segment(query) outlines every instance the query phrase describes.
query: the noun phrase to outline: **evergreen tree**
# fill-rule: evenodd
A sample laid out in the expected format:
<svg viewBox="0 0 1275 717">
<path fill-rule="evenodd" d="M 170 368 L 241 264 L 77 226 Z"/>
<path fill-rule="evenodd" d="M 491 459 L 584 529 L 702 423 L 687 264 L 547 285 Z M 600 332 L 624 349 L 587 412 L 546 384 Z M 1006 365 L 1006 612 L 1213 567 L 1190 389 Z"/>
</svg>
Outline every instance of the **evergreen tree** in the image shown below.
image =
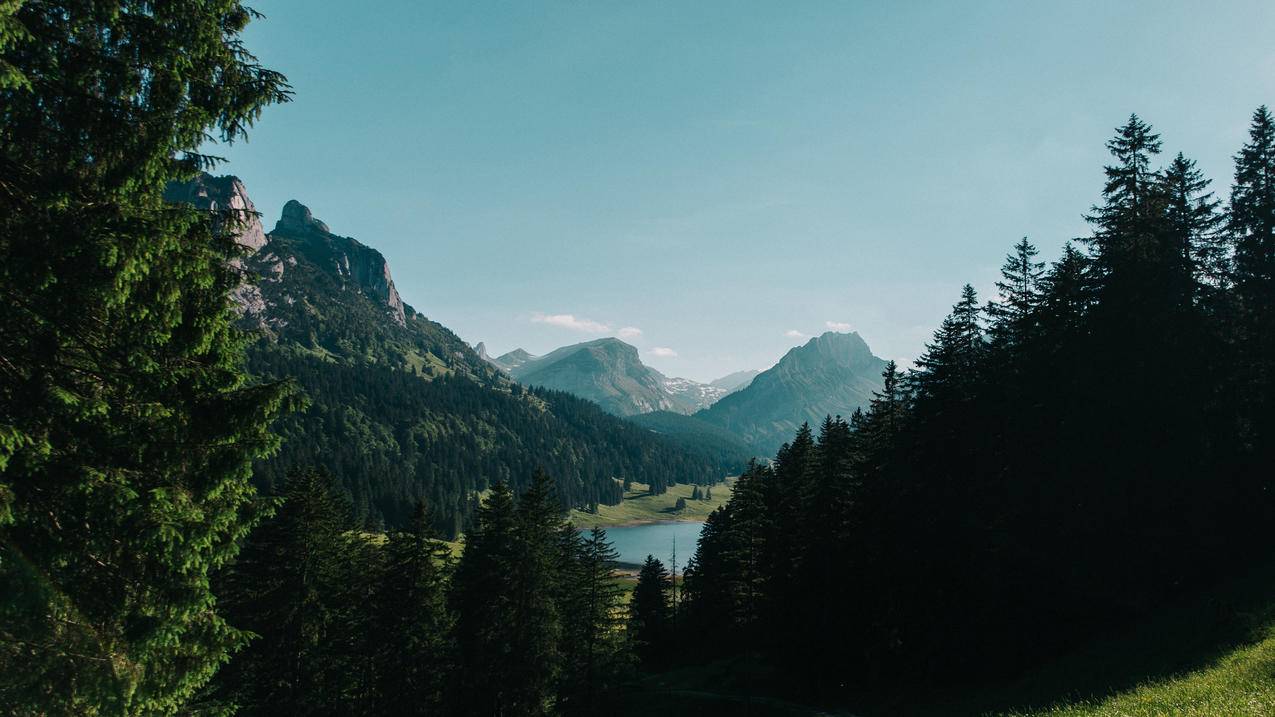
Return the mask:
<svg viewBox="0 0 1275 717">
<path fill-rule="evenodd" d="M 477 524 L 469 536 L 452 585 L 451 603 L 457 615 L 458 679 L 454 711 L 467 714 L 545 714 L 553 711 L 563 675 L 563 609 L 569 602 L 571 573 L 564 566 L 576 557 L 578 538 L 563 542 L 569 528 L 548 476 L 537 469 L 532 478 L 530 487 L 516 503 L 507 485 L 496 483 L 480 511 Z"/>
<path fill-rule="evenodd" d="M 643 665 L 649 668 L 661 666 L 666 656 L 672 634 L 671 578 L 662 562 L 648 554 L 639 574 L 630 603 L 630 613 L 628 623 L 628 632 Z"/>
<path fill-rule="evenodd" d="M 167 182 L 187 178 L 211 160 L 195 153 L 210 136 L 234 142 L 266 106 L 289 96 L 283 76 L 261 67 L 242 44 L 241 33 L 254 15 L 237 1 L 159 4 L 126 0 L 119 2 L 0 2 L 0 281 L 6 306 L 0 317 L 0 575 L 0 694 L 14 713 L 166 714 L 176 711 L 248 637 L 222 619 L 206 576 L 232 559 L 254 520 L 249 464 L 276 445 L 268 427 L 289 394 L 280 385 L 247 385 L 226 294 L 239 280 L 227 263 L 239 252 L 229 231 L 214 233 L 213 217 L 163 202 Z"/>
<path fill-rule="evenodd" d="M 431 519 L 423 501 L 418 506 L 408 530 L 391 532 L 387 537 L 375 602 L 376 618 L 373 631 L 378 687 L 377 713 L 383 714 L 408 715 L 439 713 L 445 706 L 444 698 L 451 671 L 453 616 L 446 600 L 451 556 L 446 546 L 432 538 Z"/>
<path fill-rule="evenodd" d="M 1001 301 L 988 303 L 987 311 L 993 322 L 989 333 L 997 344 L 1018 344 L 1025 340 L 1031 329 L 1030 323 L 1040 305 L 1041 297 L 1041 286 L 1044 275 L 1044 262 L 1035 261 L 1039 250 L 1025 237 L 1013 247 L 1001 270 L 1002 278 L 996 284 Z"/>
<path fill-rule="evenodd" d="M 255 531 L 220 586 L 232 623 L 260 635 L 218 675 L 214 697 L 224 702 L 237 704 L 245 714 L 269 715 L 287 711 L 308 714 L 365 714 L 366 671 L 354 646 L 358 637 L 367 629 L 364 585 L 373 571 L 370 545 L 351 531 L 350 506 L 331 477 L 317 470 L 294 473 L 288 480 L 278 512 Z"/>
<path fill-rule="evenodd" d="M 1264 105 L 1254 112 L 1247 141 L 1235 159 L 1235 174 L 1231 192 L 1229 229 L 1234 245 L 1234 263 L 1236 296 L 1239 307 L 1237 356 L 1240 369 L 1236 389 L 1243 403 L 1244 422 L 1242 427 L 1245 443 L 1253 448 L 1253 464 L 1259 471 L 1268 469 L 1275 447 L 1275 119 Z"/>
<path fill-rule="evenodd" d="M 1156 244 L 1155 198 L 1162 179 L 1151 167 L 1151 159 L 1159 153 L 1162 145 L 1158 135 L 1134 113 L 1106 145 L 1116 162 L 1104 168 L 1107 179 L 1103 189 L 1104 205 L 1092 207 L 1088 220 L 1096 227 L 1093 236 L 1084 240 L 1089 244 L 1097 272 L 1108 281 L 1119 280 L 1131 272 L 1130 264 L 1152 253 Z"/>
<path fill-rule="evenodd" d="M 1275 314 L 1275 120 L 1267 107 L 1261 106 L 1253 114 L 1248 140 L 1235 159 L 1235 172 L 1230 201 L 1229 227 L 1234 242 L 1236 287 L 1246 314 L 1253 320 Z"/>
<path fill-rule="evenodd" d="M 565 684 L 562 691 L 564 711 L 584 715 L 595 714 L 598 694 L 610 686 L 626 671 L 628 661 L 627 644 L 624 640 L 624 590 L 616 578 L 616 566 L 619 555 L 607 538 L 605 530 L 595 527 L 582 539 L 569 541 L 575 552 L 563 613 L 564 619 L 563 639 Z M 568 526 L 565 530 L 573 536 L 578 536 L 578 531 Z"/>
<path fill-rule="evenodd" d="M 514 642 L 514 603 L 516 596 L 515 565 L 520 558 L 514 498 L 508 486 L 501 482 L 494 484 L 477 514 L 476 523 L 466 536 L 466 546 L 458 565 L 450 597 L 450 603 L 455 614 L 458 665 L 451 709 L 456 714 L 486 715 L 512 713 L 513 697 L 507 694 L 510 678 L 521 668 L 513 663 L 523 659 L 509 648 Z"/>
<path fill-rule="evenodd" d="M 1195 302 L 1208 301 L 1217 302 L 1218 293 L 1226 288 L 1230 275 L 1229 258 L 1224 235 L 1221 229 L 1225 219 L 1218 210 L 1220 204 L 1207 189 L 1210 183 L 1197 168 L 1195 162 L 1178 153 L 1163 174 L 1163 190 L 1166 200 L 1167 240 L 1179 265 L 1173 275 L 1183 278 L 1190 277 L 1193 285 L 1180 291 Z"/>
</svg>

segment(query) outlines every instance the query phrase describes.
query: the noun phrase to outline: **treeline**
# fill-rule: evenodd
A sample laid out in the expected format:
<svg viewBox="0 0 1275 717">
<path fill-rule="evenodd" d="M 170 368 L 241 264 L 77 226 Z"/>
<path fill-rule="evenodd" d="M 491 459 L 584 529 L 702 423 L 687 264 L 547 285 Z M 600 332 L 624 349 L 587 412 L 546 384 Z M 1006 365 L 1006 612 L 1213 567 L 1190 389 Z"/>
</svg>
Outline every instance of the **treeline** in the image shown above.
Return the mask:
<svg viewBox="0 0 1275 717">
<path fill-rule="evenodd" d="M 555 477 L 555 493 L 565 506 L 592 508 L 620 503 L 624 481 L 642 482 L 659 495 L 675 482 L 709 485 L 737 472 L 745 465 L 738 453 L 687 451 L 650 431 L 604 412 L 594 404 L 562 392 L 513 385 L 506 392 L 463 376 L 440 376 L 427 381 L 410 372 L 379 363 L 350 363 L 329 361 L 263 341 L 250 349 L 248 369 L 264 379 L 294 380 L 311 400 L 307 409 L 280 419 L 275 428 L 285 440 L 277 455 L 257 463 L 254 479 L 267 493 L 280 490 L 287 472 L 299 467 L 322 466 L 338 478 L 353 502 L 357 524 L 374 530 L 407 525 L 414 505 L 422 501 L 431 506 L 431 525 L 449 539 L 461 533 L 477 513 L 479 493 L 502 481 L 521 491 L 527 480 L 517 466 L 540 466 Z"/>
<path fill-rule="evenodd" d="M 644 582 L 630 610 L 615 570 L 617 555 L 600 528 L 584 534 L 566 522 L 548 475 L 537 471 L 517 499 L 504 481 L 493 485 L 458 561 L 432 535 L 423 505 L 406 528 L 380 536 L 357 531 L 339 486 L 322 472 L 308 471 L 290 475 L 276 513 L 252 534 L 238 560 L 214 580 L 229 620 L 257 636 L 221 670 L 192 706 L 208 711 L 232 708 L 245 715 L 496 715 L 595 714 L 602 696 L 637 668 L 637 652 L 648 642 L 656 617 L 669 614 L 667 583 L 657 583 L 654 598 Z"/>
<path fill-rule="evenodd" d="M 968 285 L 913 370 L 903 374 L 891 363 L 867 411 L 826 419 L 816 435 L 804 426 L 769 465 L 754 465 L 737 481 L 731 502 L 711 515 L 686 573 L 684 618 L 711 652 L 760 651 L 788 669 L 794 684 L 827 696 L 863 684 L 894 680 L 954 679 L 1018 668 L 1091 634 L 1126 624 L 1172 593 L 1196 587 L 1270 554 L 1275 456 L 1275 123 L 1265 106 L 1253 115 L 1248 141 L 1237 154 L 1229 204 L 1224 208 L 1192 161 L 1179 154 L 1160 169 L 1154 165 L 1162 144 L 1151 128 L 1134 115 L 1108 144 L 1112 157 L 1100 202 L 1088 215 L 1094 232 L 1046 268 L 1027 238 L 1015 245 L 1004 266 L 996 300 L 982 305 Z"/>
</svg>

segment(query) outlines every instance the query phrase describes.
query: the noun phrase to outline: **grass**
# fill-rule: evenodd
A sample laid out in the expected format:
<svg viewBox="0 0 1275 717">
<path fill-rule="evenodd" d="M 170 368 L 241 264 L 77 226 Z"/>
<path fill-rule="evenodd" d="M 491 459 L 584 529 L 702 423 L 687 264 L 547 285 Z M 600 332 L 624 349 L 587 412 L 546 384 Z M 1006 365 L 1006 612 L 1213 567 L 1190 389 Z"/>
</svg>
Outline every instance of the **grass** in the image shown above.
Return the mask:
<svg viewBox="0 0 1275 717">
<path fill-rule="evenodd" d="M 1250 717 L 1275 715 L 1275 565 L 1267 565 L 1206 592 L 1185 596 L 1123 633 L 1108 636 L 1005 682 L 971 687 L 890 704 L 887 700 L 861 712 L 865 715 L 1004 717 L 1195 717 L 1218 715 Z"/>
<path fill-rule="evenodd" d="M 1132 690 L 1103 700 L 1085 700 L 1040 711 L 1004 713 L 1016 717 L 1158 717 L 1169 715 L 1184 717 L 1202 717 L 1220 715 L 1239 717 L 1268 717 L 1275 714 L 1275 626 L 1271 627 L 1266 638 L 1255 645 L 1233 651 L 1209 667 L 1176 678 L 1148 683 Z"/>
<path fill-rule="evenodd" d="M 726 482 L 711 486 L 712 500 L 692 500 L 691 495 L 694 487 L 687 484 L 673 484 L 664 494 L 653 496 L 648 494 L 646 484 L 632 483 L 630 490 L 625 493 L 620 504 L 613 506 L 599 505 L 596 513 L 576 509 L 570 511 L 569 518 L 573 524 L 583 528 L 598 526 L 603 528 L 666 521 L 703 521 L 713 510 L 728 502 L 735 478 L 728 478 Z M 678 498 L 686 499 L 686 507 L 680 511 L 674 509 Z"/>
</svg>

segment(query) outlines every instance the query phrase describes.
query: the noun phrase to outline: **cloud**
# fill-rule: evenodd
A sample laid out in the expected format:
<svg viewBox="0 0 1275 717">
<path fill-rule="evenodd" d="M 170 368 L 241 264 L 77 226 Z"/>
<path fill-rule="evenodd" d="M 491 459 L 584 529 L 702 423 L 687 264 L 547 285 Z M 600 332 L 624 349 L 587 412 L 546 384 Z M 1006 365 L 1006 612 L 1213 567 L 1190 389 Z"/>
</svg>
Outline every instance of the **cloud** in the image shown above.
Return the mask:
<svg viewBox="0 0 1275 717">
<path fill-rule="evenodd" d="M 590 333 L 607 333 L 611 328 L 606 324 L 569 314 L 555 314 L 547 315 L 536 311 L 531 320 L 535 323 L 542 323 L 579 332 Z"/>
<path fill-rule="evenodd" d="M 790 329 L 784 333 L 784 336 L 790 338 L 796 338 L 798 339 L 807 337 L 804 333 L 794 329 Z"/>
<path fill-rule="evenodd" d="M 847 332 L 851 330 L 851 324 L 844 322 L 826 321 L 825 325 L 829 330 L 839 332 Z"/>
<path fill-rule="evenodd" d="M 664 358 L 668 358 L 677 357 L 678 355 L 676 351 L 667 347 L 653 347 L 649 352 L 652 356 Z"/>
<path fill-rule="evenodd" d="M 617 337 L 625 339 L 631 339 L 639 337 L 643 334 L 642 330 L 636 327 L 627 326 L 620 328 L 617 332 Z"/>
</svg>

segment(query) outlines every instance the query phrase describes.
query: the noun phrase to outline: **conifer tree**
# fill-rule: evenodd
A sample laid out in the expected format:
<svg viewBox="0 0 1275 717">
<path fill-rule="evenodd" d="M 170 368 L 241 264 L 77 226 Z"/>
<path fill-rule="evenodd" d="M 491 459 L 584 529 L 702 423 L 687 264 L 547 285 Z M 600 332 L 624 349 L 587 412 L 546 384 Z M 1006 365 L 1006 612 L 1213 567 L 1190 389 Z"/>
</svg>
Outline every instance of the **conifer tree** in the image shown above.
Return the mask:
<svg viewBox="0 0 1275 717">
<path fill-rule="evenodd" d="M 513 494 L 504 482 L 494 484 L 478 512 L 476 523 L 466 536 L 466 546 L 458 565 L 449 600 L 456 617 L 455 631 L 458 663 L 451 710 L 457 714 L 490 715 L 510 711 L 513 698 L 507 694 L 508 684 L 519 667 L 513 663 L 520 659 L 508 649 L 514 641 L 515 566 L 519 558 L 518 531 Z"/>
<path fill-rule="evenodd" d="M 1151 167 L 1151 159 L 1159 153 L 1162 145 L 1158 135 L 1134 113 L 1106 145 L 1115 162 L 1105 167 L 1107 179 L 1103 190 L 1104 204 L 1092 208 L 1088 220 L 1096 227 L 1093 236 L 1084 240 L 1089 244 L 1097 272 L 1107 281 L 1120 280 L 1131 270 L 1131 264 L 1140 258 L 1152 254 L 1157 241 L 1155 199 L 1162 179 Z"/>
<path fill-rule="evenodd" d="M 374 637 L 378 702 L 377 713 L 398 715 L 433 714 L 443 711 L 447 682 L 451 674 L 453 616 L 446 599 L 452 560 L 447 546 L 432 538 L 429 512 L 423 502 L 418 505 L 408 530 L 391 532 L 387 537 L 374 607 L 376 612 L 372 633 Z"/>
<path fill-rule="evenodd" d="M 1275 368 L 1275 119 L 1264 105 L 1254 112 L 1247 141 L 1235 159 L 1235 173 L 1230 202 L 1229 229 L 1234 245 L 1235 290 L 1240 313 L 1238 323 L 1239 393 L 1244 404 L 1246 444 L 1256 447 L 1255 465 L 1269 465 L 1269 458 L 1275 454 Z"/>
<path fill-rule="evenodd" d="M 277 513 L 255 531 L 220 586 L 232 623 L 260 635 L 217 676 L 215 696 L 219 701 L 238 705 L 243 713 L 265 715 L 288 711 L 316 714 L 363 713 L 365 706 L 361 688 L 367 686 L 359 657 L 351 647 L 366 627 L 367 612 L 360 589 L 373 571 L 368 543 L 351 532 L 350 506 L 331 477 L 319 471 L 301 471 L 288 478 Z"/>
<path fill-rule="evenodd" d="M 568 587 L 563 613 L 564 672 L 567 677 L 563 692 L 564 711 L 580 714 L 595 714 L 598 694 L 609 687 L 627 669 L 627 644 L 624 639 L 624 589 L 616 579 L 616 565 L 619 555 L 607 538 L 605 530 L 595 526 L 584 538 L 571 542 L 577 553 L 573 556 L 574 570 L 569 574 L 573 581 Z M 575 529 L 568 526 L 566 530 L 573 535 L 579 535 Z"/>
<path fill-rule="evenodd" d="M 1181 279 L 1190 278 L 1191 286 L 1179 290 L 1193 302 L 1210 301 L 1216 302 L 1219 292 L 1227 287 L 1230 275 L 1229 258 L 1224 234 L 1221 229 L 1225 219 L 1218 210 L 1220 204 L 1207 189 L 1210 183 L 1197 168 L 1195 162 L 1178 153 L 1163 174 L 1163 191 L 1166 202 L 1166 241 L 1180 265 L 1173 274 Z"/>
<path fill-rule="evenodd" d="M 1002 277 L 996 284 L 1001 300 L 987 304 L 987 311 L 993 322 L 989 332 L 993 341 L 999 344 L 1018 344 L 1025 340 L 1031 328 L 1029 323 L 1039 307 L 1041 299 L 1041 285 L 1044 275 L 1044 262 L 1035 261 L 1039 250 L 1024 236 L 1013 248 L 1013 252 L 1007 256 L 1001 270 Z"/>
<path fill-rule="evenodd" d="M 162 201 L 167 182 L 187 178 L 210 161 L 196 153 L 208 137 L 236 141 L 266 105 L 288 99 L 285 78 L 260 66 L 240 38 L 253 13 L 236 1 L 161 4 L 123 0 L 116 2 L 0 2 L 0 282 L 6 307 L 0 318 L 0 571 L 0 691 L 8 708 L 19 713 L 168 714 L 178 709 L 248 637 L 222 619 L 207 574 L 230 560 L 253 523 L 250 465 L 275 445 L 268 427 L 288 394 L 281 386 L 248 385 L 226 292 L 239 280 L 226 264 L 239 251 L 228 231 L 214 235 L 212 217 Z"/>
<path fill-rule="evenodd" d="M 639 573 L 637 582 L 631 599 L 628 626 L 629 635 L 644 666 L 649 668 L 661 665 L 665 657 L 672 631 L 671 580 L 666 568 L 658 559 L 648 555 Z"/>
</svg>

